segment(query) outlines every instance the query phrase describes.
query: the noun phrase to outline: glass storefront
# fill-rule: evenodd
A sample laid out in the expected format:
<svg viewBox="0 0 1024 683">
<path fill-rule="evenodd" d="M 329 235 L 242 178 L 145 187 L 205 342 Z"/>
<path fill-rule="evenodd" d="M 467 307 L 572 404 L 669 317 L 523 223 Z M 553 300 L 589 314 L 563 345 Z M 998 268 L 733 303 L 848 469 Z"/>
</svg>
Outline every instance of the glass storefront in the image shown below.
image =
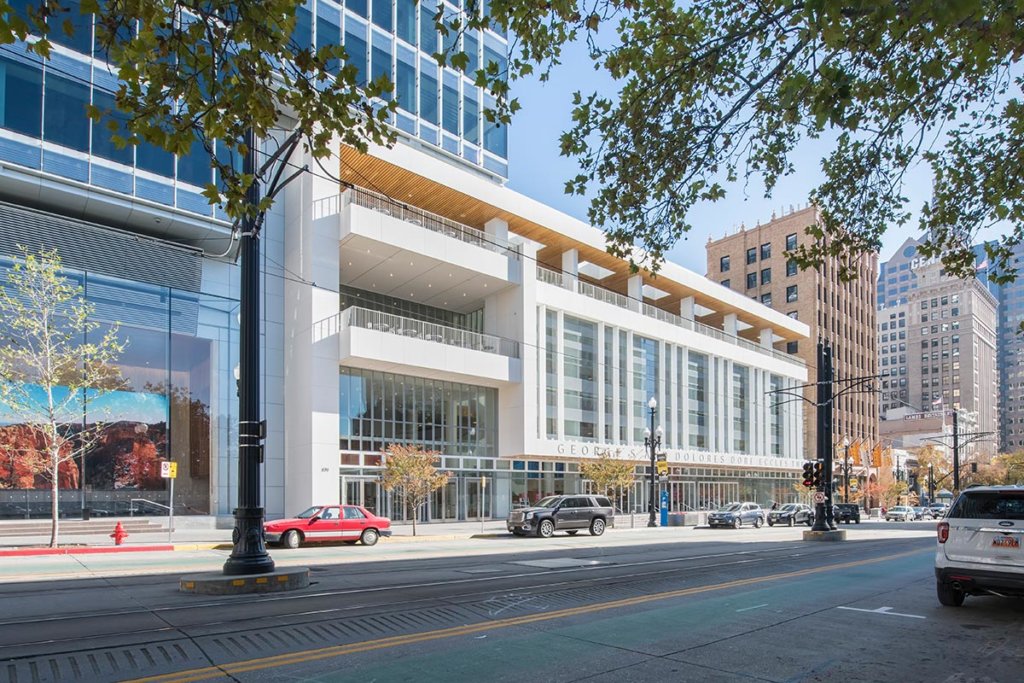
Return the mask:
<svg viewBox="0 0 1024 683">
<path fill-rule="evenodd" d="M 66 276 L 80 286 L 94 308 L 93 319 L 99 326 L 81 341 L 85 343 L 95 341 L 117 323 L 117 337 L 127 345 L 116 363 L 125 382 L 118 390 L 99 395 L 89 392 L 72 402 L 72 411 L 61 420 L 73 430 L 102 423 L 98 442 L 84 455 L 59 466 L 60 515 L 80 515 L 85 507 L 95 515 L 150 514 L 165 514 L 169 499 L 167 481 L 160 476 L 160 462 L 172 461 L 178 464 L 174 503 L 175 514 L 213 514 L 214 484 L 230 479 L 226 470 L 236 448 L 228 431 L 236 419 L 236 403 L 231 368 L 237 334 L 237 301 L 89 273 L 66 271 Z M 0 517 L 13 518 L 49 517 L 50 513 L 50 482 L 46 473 L 32 464 L 44 456 L 31 441 L 31 431 L 24 419 L 0 407 Z M 5 278 L 11 261 L 0 261 L 0 278 Z"/>
</svg>

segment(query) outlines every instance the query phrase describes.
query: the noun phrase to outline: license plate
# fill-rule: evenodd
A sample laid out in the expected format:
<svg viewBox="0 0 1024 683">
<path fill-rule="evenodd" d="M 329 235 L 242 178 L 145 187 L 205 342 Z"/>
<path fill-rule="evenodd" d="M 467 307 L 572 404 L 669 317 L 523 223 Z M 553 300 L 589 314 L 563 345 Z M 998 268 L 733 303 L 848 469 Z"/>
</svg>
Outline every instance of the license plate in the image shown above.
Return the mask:
<svg viewBox="0 0 1024 683">
<path fill-rule="evenodd" d="M 992 543 L 993 547 L 1008 548 L 1019 548 L 1020 543 L 1018 538 L 1011 536 L 1000 536 L 994 538 Z"/>
</svg>

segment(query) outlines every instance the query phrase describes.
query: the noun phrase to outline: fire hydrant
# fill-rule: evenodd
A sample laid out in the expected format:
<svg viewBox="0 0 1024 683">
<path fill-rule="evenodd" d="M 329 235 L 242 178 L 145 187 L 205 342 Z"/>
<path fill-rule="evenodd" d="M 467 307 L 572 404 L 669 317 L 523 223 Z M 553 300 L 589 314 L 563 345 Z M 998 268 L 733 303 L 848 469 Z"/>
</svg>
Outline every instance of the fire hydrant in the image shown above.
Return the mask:
<svg viewBox="0 0 1024 683">
<path fill-rule="evenodd" d="M 124 539 L 130 535 L 124 530 L 120 521 L 118 521 L 112 534 L 109 536 L 114 539 L 115 545 L 122 545 Z"/>
</svg>

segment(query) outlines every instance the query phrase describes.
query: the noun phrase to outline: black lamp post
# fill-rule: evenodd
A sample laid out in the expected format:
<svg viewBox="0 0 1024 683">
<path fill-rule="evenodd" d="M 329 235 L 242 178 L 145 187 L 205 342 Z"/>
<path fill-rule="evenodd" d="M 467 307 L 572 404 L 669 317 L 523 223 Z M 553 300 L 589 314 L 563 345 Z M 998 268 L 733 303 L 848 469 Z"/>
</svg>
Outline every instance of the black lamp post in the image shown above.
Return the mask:
<svg viewBox="0 0 1024 683">
<path fill-rule="evenodd" d="M 850 442 L 848 437 L 844 437 L 843 443 L 845 451 L 844 454 L 844 496 L 843 500 L 844 504 L 849 502 L 849 476 L 850 472 L 849 457 L 849 450 Z"/>
<path fill-rule="evenodd" d="M 648 527 L 656 527 L 656 508 L 657 504 L 655 472 L 656 468 L 656 449 L 661 446 L 662 434 L 662 429 L 659 425 L 655 430 L 655 418 L 657 403 L 655 398 L 651 397 L 648 403 L 650 424 L 649 428 L 645 429 L 645 447 L 649 448 L 650 462 L 650 502 Z"/>
</svg>

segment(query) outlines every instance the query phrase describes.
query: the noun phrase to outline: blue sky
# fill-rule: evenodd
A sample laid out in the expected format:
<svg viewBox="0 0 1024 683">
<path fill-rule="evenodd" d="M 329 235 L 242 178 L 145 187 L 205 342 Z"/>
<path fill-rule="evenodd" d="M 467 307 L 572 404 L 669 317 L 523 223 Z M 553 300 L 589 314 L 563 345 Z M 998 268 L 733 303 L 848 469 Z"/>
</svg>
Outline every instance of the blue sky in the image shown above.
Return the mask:
<svg viewBox="0 0 1024 683">
<path fill-rule="evenodd" d="M 514 83 L 514 93 L 524 108 L 514 118 L 509 134 L 511 188 L 582 220 L 586 220 L 587 200 L 578 196 L 570 197 L 563 193 L 564 182 L 577 173 L 576 161 L 559 156 L 559 135 L 570 126 L 572 91 L 579 89 L 586 93 L 598 88 L 605 95 L 615 86 L 605 74 L 594 72 L 586 55 L 576 46 L 567 53 L 563 64 L 555 68 L 547 84 L 533 78 Z M 735 232 L 741 223 L 751 226 L 769 220 L 773 214 L 788 212 L 790 206 L 805 206 L 810 190 L 821 181 L 820 160 L 829 150 L 826 142 L 808 141 L 798 148 L 796 157 L 806 161 L 797 164 L 796 172 L 780 181 L 769 198 L 765 198 L 762 184 L 754 180 L 745 188 L 743 181 L 729 187 L 727 199 L 714 204 L 697 207 L 690 218 L 695 229 L 670 252 L 668 258 L 701 274 L 706 270 L 705 244 L 709 236 L 716 238 Z M 917 236 L 916 211 L 931 196 L 931 177 L 928 168 L 918 167 L 907 174 L 904 193 L 915 216 L 908 225 L 890 227 L 883 241 L 882 260 L 887 260 L 908 236 Z"/>
</svg>

